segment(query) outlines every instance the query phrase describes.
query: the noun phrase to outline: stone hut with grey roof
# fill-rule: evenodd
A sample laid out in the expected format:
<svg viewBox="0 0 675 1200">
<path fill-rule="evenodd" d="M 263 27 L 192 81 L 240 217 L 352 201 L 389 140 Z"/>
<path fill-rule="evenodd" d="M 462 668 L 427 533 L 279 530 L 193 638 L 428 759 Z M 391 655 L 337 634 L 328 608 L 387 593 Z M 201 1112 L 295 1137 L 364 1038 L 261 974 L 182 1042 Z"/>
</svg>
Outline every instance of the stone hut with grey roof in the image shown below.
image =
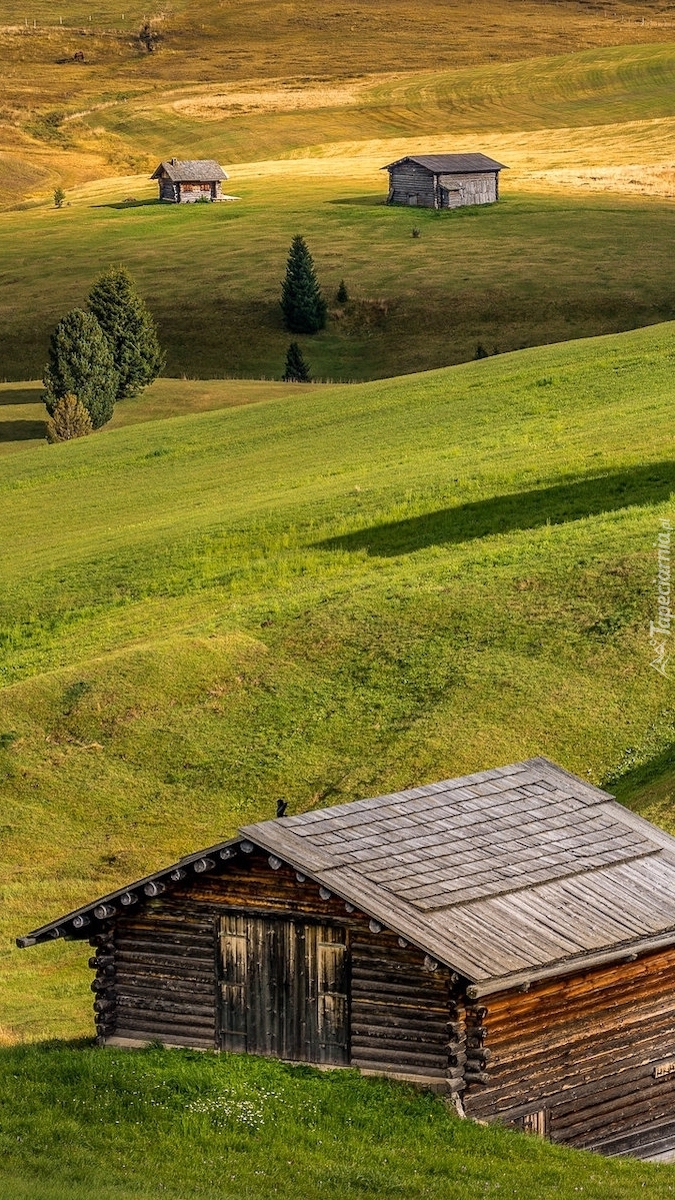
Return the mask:
<svg viewBox="0 0 675 1200">
<path fill-rule="evenodd" d="M 439 154 L 407 156 L 381 168 L 389 172 L 389 190 L 387 203 L 441 209 L 448 209 L 468 205 L 495 203 L 499 198 L 499 174 L 506 166 L 480 153 Z"/>
<path fill-rule="evenodd" d="M 215 160 L 179 160 L 173 158 L 160 164 L 150 178 L 159 182 L 159 200 L 174 203 L 193 203 L 200 200 L 213 201 L 224 199 L 221 186 L 222 182 L 228 179 L 228 175 Z"/>
<path fill-rule="evenodd" d="M 22 948 L 57 939 L 88 939 L 93 949 L 95 1023 L 100 1044 L 135 1047 L 149 1042 L 252 1053 L 391 1076 L 448 1092 L 461 1114 L 506 1123 L 568 1144 L 613 1154 L 662 1155 L 675 1147 L 675 839 L 614 801 L 612 796 L 541 757 L 417 788 L 260 822 L 52 921 L 17 940 Z"/>
</svg>

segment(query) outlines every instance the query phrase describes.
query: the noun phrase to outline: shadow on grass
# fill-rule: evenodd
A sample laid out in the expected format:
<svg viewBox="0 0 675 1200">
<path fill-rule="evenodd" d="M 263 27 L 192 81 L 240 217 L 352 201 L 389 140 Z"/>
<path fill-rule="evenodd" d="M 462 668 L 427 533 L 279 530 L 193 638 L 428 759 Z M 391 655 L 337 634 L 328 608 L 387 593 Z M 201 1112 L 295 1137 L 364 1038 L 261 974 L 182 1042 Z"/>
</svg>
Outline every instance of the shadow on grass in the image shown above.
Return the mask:
<svg viewBox="0 0 675 1200">
<path fill-rule="evenodd" d="M 21 441 L 26 440 L 44 439 L 46 435 L 45 421 L 19 420 L 0 422 L 0 443 Z"/>
<path fill-rule="evenodd" d="M 10 387 L 0 389 L 0 407 L 7 406 L 32 405 L 42 403 L 43 388 L 34 388 Z"/>
<path fill-rule="evenodd" d="M 495 497 L 357 531 L 315 543 L 316 549 L 356 551 L 363 550 L 374 556 L 394 556 L 413 552 L 436 545 L 456 544 L 490 535 L 538 528 L 547 524 L 557 525 L 637 505 L 641 506 L 666 501 L 675 490 L 675 461 L 667 461 L 629 468 L 609 474 L 597 475 L 565 484 Z"/>
<path fill-rule="evenodd" d="M 169 207 L 169 205 L 163 204 L 158 198 L 138 199 L 131 199 L 116 202 L 110 202 L 91 206 L 95 208 L 115 209 L 117 210 L 132 209 L 142 207 Z"/>
<path fill-rule="evenodd" d="M 606 789 L 615 794 L 618 800 L 639 812 L 641 807 L 641 794 L 646 789 L 658 784 L 666 777 L 675 778 L 675 744 L 671 744 L 662 753 L 622 775 L 606 779 L 603 784 Z"/>
</svg>

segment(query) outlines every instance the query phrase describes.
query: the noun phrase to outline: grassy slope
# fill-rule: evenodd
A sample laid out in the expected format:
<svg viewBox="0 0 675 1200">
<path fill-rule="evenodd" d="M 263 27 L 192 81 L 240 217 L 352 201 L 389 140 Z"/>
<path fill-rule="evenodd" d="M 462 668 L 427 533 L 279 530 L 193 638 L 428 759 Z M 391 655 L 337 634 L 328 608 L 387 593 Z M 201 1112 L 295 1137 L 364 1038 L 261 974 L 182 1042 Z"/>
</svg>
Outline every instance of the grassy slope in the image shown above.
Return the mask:
<svg viewBox="0 0 675 1200">
<path fill-rule="evenodd" d="M 139 397 L 118 403 L 107 430 L 118 429 L 135 424 L 265 401 L 287 398 L 316 390 L 321 385 L 293 385 L 255 380 L 227 380 L 197 381 L 158 379 Z M 24 449 L 28 443 L 35 447 L 44 447 L 46 412 L 42 398 L 44 390 L 40 383 L 34 381 L 14 384 L 0 384 L 0 455 Z"/>
<path fill-rule="evenodd" d="M 351 1200 L 368 1195 L 383 1200 L 470 1200 L 486 1195 L 557 1200 L 575 1200 L 580 1191 L 591 1200 L 631 1200 L 636 1194 L 658 1200 L 675 1195 L 673 1168 L 604 1160 L 547 1145 L 538 1139 L 457 1120 L 436 1097 L 343 1071 L 325 1073 L 262 1060 L 157 1050 L 135 1054 L 50 1047 L 0 1051 L 0 1141 L 2 1200 L 135 1200 L 145 1197 L 266 1200 L 276 1195 L 292 1200 Z"/>
<path fill-rule="evenodd" d="M 124 261 L 135 274 L 156 315 L 172 375 L 281 377 L 289 334 L 282 327 L 278 298 L 290 238 L 300 229 L 307 236 L 332 311 L 327 330 L 314 338 L 301 340 L 315 377 L 364 380 L 472 359 L 479 341 L 491 351 L 616 331 L 673 317 L 674 211 L 671 201 L 589 196 L 572 203 L 567 198 L 507 193 L 499 206 L 451 214 L 383 208 L 377 169 L 352 167 L 352 178 L 332 163 L 324 180 L 310 166 L 270 175 L 254 170 L 236 175 L 237 204 L 184 209 L 115 206 L 130 191 L 128 183 L 61 212 L 46 209 L 5 215 L 0 225 L 0 250 L 5 284 L 0 310 L 4 378 L 36 378 L 44 366 L 48 333 L 63 312 L 84 300 L 98 268 L 111 259 Z M 332 299 L 344 275 L 352 302 L 341 309 Z M 273 222 L 269 221 L 268 190 L 277 191 Z M 422 230 L 419 240 L 410 237 L 413 223 Z"/>
<path fill-rule="evenodd" d="M 139 177 L 92 185 L 72 194 L 71 208 L 8 212 L 0 220 L 2 374 L 9 379 L 36 377 L 42 370 L 49 330 L 65 309 L 82 301 L 99 266 L 121 258 L 133 269 L 158 318 L 173 375 L 280 375 L 288 339 L 280 323 L 278 291 L 289 240 L 301 228 L 310 241 L 329 300 L 343 274 L 354 299 L 344 310 L 333 305 L 328 329 L 306 348 L 317 377 L 359 380 L 443 365 L 472 358 L 479 341 L 491 351 L 624 329 L 672 317 L 675 211 L 672 207 L 675 51 L 670 45 L 596 51 L 550 60 L 388 81 L 356 92 L 346 108 L 327 95 L 328 108 L 280 111 L 253 110 L 210 107 L 212 92 L 180 92 L 176 104 L 163 96 L 94 113 L 113 137 L 130 139 L 144 153 L 161 144 L 180 153 L 214 155 L 228 162 L 240 152 L 296 154 L 304 142 L 306 158 L 233 166 L 231 188 L 243 198 L 236 204 L 180 212 L 150 203 L 119 207 L 126 196 L 150 199 L 155 187 Z M 477 127 L 482 148 L 510 164 L 500 206 L 438 214 L 384 209 L 382 163 L 426 144 L 431 129 L 438 148 L 475 148 Z M 570 170 L 586 185 L 615 187 L 609 194 L 587 195 L 561 190 Z M 625 197 L 619 189 L 640 190 L 636 178 L 658 195 Z M 410 238 L 413 219 L 423 236 Z M 283 94 L 272 99 L 283 110 Z"/>
<path fill-rule="evenodd" d="M 20 449 L 5 458 L 0 502 L 4 508 L 1 733 L 4 796 L 2 891 L 4 938 L 194 846 L 225 836 L 243 821 L 271 813 L 275 796 L 286 794 L 295 810 L 544 752 L 594 780 L 622 773 L 653 757 L 674 739 L 671 686 L 650 669 L 646 630 L 652 611 L 653 536 L 675 486 L 672 446 L 673 325 L 609 339 L 535 350 L 408 379 L 295 393 L 288 398 L 111 430 L 78 444 Z M 28 952 L 3 950 L 3 1023 L 8 1036 L 58 1034 L 90 1027 L 82 949 L 50 945 Z"/>
</svg>

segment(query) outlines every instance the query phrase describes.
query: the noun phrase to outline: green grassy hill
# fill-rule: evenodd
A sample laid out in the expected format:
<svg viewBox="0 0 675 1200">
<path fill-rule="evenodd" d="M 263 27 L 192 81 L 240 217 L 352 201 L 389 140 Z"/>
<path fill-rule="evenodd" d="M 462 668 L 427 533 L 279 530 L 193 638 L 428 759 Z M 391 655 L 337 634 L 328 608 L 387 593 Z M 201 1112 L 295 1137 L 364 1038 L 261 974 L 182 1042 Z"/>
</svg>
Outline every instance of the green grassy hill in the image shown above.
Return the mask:
<svg viewBox="0 0 675 1200">
<path fill-rule="evenodd" d="M 280 377 L 289 336 L 282 327 L 278 293 L 290 238 L 300 230 L 308 239 L 331 310 L 327 329 L 305 346 L 316 378 L 361 380 L 438 367 L 474 358 L 479 343 L 490 353 L 609 333 L 673 318 L 675 50 L 672 44 L 597 49 L 525 62 L 335 82 L 201 83 L 105 100 L 105 108 L 80 109 L 76 92 L 67 122 L 35 129 L 27 164 L 38 205 L 0 213 L 0 374 L 9 381 L 36 378 L 43 372 L 48 336 L 60 315 L 82 302 L 100 266 L 122 259 L 133 272 L 158 319 L 170 375 Z M 499 205 L 439 213 L 386 208 L 383 165 L 407 152 L 481 149 L 508 164 Z M 236 203 L 178 210 L 158 203 L 148 169 L 163 155 L 214 156 L 228 165 Z M 57 212 L 35 171 L 43 148 L 71 156 L 87 176 L 123 170 L 123 176 L 68 190 L 68 205 Z M 98 150 L 108 141 L 123 149 L 122 157 L 103 167 Z M 29 176 L 0 154 L 0 182 L 4 168 L 22 188 Z M 343 276 L 352 297 L 346 306 L 334 301 Z"/>
<path fill-rule="evenodd" d="M 474 1200 L 478 1196 L 518 1197 L 522 1200 L 576 1200 L 580 1192 L 591 1200 L 632 1200 L 636 1195 L 662 1200 L 675 1195 L 674 1168 L 627 1161 L 611 1161 L 549 1145 L 538 1138 L 460 1121 L 439 1099 L 396 1084 L 361 1078 L 350 1071 L 323 1072 L 264 1060 L 155 1049 L 138 1053 L 55 1046 L 0 1051 L 0 1183 L 4 1200 L 134 1200 L 168 1198 L 172 1200 L 265 1200 L 277 1196 L 292 1200 L 351 1200 L 368 1196 L 385 1200 Z"/>
<path fill-rule="evenodd" d="M 3 775 L 2 1025 L 8 1038 L 77 1034 L 91 1028 L 82 949 L 58 945 L 22 952 L 8 949 L 11 936 L 194 847 L 227 836 L 242 822 L 272 814 L 278 794 L 299 810 L 541 753 L 594 780 L 627 779 L 625 798 L 669 825 L 668 763 L 657 765 L 673 738 L 672 685 L 649 667 L 648 623 L 654 611 L 654 544 L 660 516 L 670 515 L 675 479 L 672 427 L 675 326 L 503 356 L 423 375 L 361 385 L 303 389 L 259 384 L 250 404 L 125 425 L 64 446 L 29 445 L 3 457 L 0 504 L 3 516 L 1 621 L 0 768 Z M 162 382 L 167 403 L 193 409 L 200 385 Z M 220 383 L 221 402 L 236 401 L 239 388 Z"/>
<path fill-rule="evenodd" d="M 0 1035 L 5 1041 L 85 1034 L 91 1029 L 86 947 L 56 944 L 22 952 L 10 948 L 13 935 L 187 850 L 227 835 L 241 822 L 271 814 L 281 793 L 295 811 L 543 752 L 590 779 L 615 782 L 620 799 L 673 829 L 675 712 L 671 683 L 650 670 L 647 625 L 653 610 L 654 541 L 660 517 L 672 516 L 675 325 L 615 337 L 533 350 L 403 379 L 347 387 L 160 381 L 143 399 L 120 405 L 115 425 L 87 440 L 55 447 L 28 441 L 3 457 L 0 506 L 3 515 L 0 710 L 1 833 Z M 461 1122 L 437 1099 L 394 1084 L 260 1060 L 172 1051 L 98 1051 L 75 1043 L 0 1048 L 0 1187 L 9 1200 L 140 1200 L 144 1197 L 333 1200 L 334 1196 L 455 1200 L 490 1195 L 628 1200 L 637 1192 L 660 1200 L 675 1193 L 672 1169 L 566 1151 L 523 1135 Z M 34 402 L 32 389 L 5 386 L 0 396 Z"/>
</svg>

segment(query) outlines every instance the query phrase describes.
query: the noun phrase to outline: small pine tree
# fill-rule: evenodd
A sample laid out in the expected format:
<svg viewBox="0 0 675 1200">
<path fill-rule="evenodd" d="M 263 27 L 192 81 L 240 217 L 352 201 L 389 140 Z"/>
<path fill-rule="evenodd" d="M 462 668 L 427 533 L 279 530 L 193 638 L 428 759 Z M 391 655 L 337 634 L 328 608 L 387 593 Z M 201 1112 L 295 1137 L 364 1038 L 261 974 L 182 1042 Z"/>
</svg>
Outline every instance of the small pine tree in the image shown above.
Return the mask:
<svg viewBox="0 0 675 1200">
<path fill-rule="evenodd" d="M 349 300 L 349 294 L 344 279 L 342 279 L 337 290 L 336 297 L 336 301 L 341 304 L 346 304 Z"/>
<path fill-rule="evenodd" d="M 94 429 L 101 427 L 112 417 L 118 383 L 111 349 L 96 318 L 90 313 L 75 309 L 61 319 L 50 339 L 49 358 L 43 379 L 45 390 L 44 400 L 49 414 L 53 417 L 58 401 L 70 393 L 75 395 L 88 412 Z"/>
<path fill-rule="evenodd" d="M 123 266 L 110 266 L 97 280 L 89 294 L 89 305 L 111 347 L 118 378 L 117 399 L 135 396 L 158 376 L 164 365 L 165 357 L 160 347 L 154 321 L 144 302 L 138 293 L 130 273 Z"/>
<path fill-rule="evenodd" d="M 286 358 L 285 369 L 282 379 L 286 382 L 297 382 L 302 383 L 311 382 L 311 378 L 309 365 L 305 360 L 299 345 L 297 342 L 293 341 L 289 345 Z"/>
<path fill-rule="evenodd" d="M 54 204 L 57 209 L 61 208 L 66 198 L 66 194 L 64 190 L 58 185 L 54 192 Z"/>
<path fill-rule="evenodd" d="M 315 272 L 313 260 L 305 241 L 301 235 L 296 235 L 292 241 L 287 262 L 286 276 L 282 284 L 281 306 L 286 326 L 291 332 L 312 334 L 325 327 L 327 310 Z"/>
<path fill-rule="evenodd" d="M 67 394 L 57 400 L 52 412 L 47 421 L 47 440 L 51 443 L 63 442 L 90 434 L 94 430 L 89 412 L 72 392 Z"/>
</svg>

